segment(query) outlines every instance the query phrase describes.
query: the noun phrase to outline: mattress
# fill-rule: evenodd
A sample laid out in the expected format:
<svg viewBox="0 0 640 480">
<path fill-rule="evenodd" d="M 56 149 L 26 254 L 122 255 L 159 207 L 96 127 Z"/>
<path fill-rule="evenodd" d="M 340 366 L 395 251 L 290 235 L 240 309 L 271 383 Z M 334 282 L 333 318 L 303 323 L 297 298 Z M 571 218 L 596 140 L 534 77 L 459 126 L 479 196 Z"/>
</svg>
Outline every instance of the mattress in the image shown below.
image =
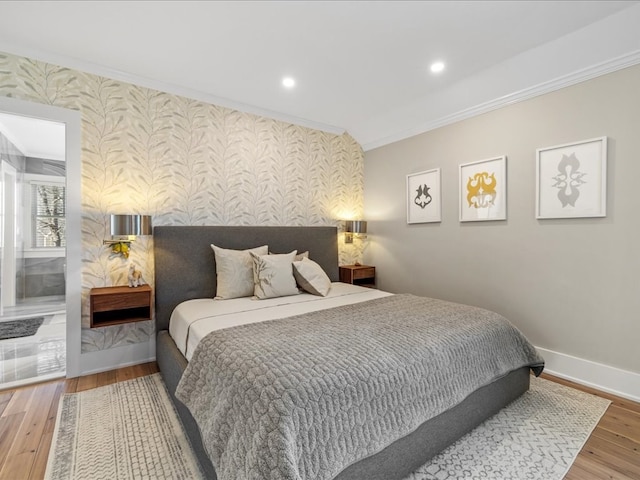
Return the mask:
<svg viewBox="0 0 640 480">
<path fill-rule="evenodd" d="M 253 297 L 219 300 L 208 298 L 194 299 L 180 303 L 174 310 L 170 318 L 169 332 L 181 353 L 190 361 L 197 346 L 208 333 L 226 328 L 282 318 L 370 300 L 392 295 L 387 292 L 339 282 L 333 282 L 329 293 L 325 298 L 305 293 L 289 296 L 259 300 Z"/>
</svg>

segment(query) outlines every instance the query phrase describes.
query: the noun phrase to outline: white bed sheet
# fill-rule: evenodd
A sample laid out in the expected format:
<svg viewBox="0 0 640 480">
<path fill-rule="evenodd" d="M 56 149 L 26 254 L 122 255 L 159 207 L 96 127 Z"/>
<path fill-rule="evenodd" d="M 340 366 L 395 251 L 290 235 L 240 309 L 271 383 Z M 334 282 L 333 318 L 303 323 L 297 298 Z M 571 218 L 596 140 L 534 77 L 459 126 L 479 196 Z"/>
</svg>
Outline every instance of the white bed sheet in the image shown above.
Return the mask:
<svg viewBox="0 0 640 480">
<path fill-rule="evenodd" d="M 305 293 L 297 295 L 259 300 L 251 297 L 224 300 L 204 299 L 195 299 L 186 301 L 178 305 L 171 314 L 169 332 L 179 349 L 188 361 L 190 360 L 200 340 L 213 331 L 234 326 L 287 317 L 304 313 L 380 298 L 392 294 L 378 290 L 334 281 L 327 297 L 320 297 Z"/>
</svg>

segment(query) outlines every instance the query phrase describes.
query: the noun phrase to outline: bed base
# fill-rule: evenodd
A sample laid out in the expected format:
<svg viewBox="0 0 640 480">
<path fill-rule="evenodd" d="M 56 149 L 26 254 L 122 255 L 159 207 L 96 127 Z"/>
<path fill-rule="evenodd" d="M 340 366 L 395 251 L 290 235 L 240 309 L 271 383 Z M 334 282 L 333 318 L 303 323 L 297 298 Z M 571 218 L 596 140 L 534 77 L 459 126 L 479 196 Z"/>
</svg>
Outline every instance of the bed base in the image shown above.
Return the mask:
<svg viewBox="0 0 640 480">
<path fill-rule="evenodd" d="M 335 480 L 402 480 L 438 453 L 527 391 L 529 387 L 530 378 L 529 367 L 523 367 L 508 374 L 474 392 L 461 403 L 451 409 L 424 423 L 412 433 L 398 440 L 380 452 L 348 467 L 337 476 Z M 215 470 L 203 446 L 199 431 L 195 421 L 188 410 L 174 395 L 178 383 L 188 363 L 177 347 L 166 329 L 157 333 L 156 356 L 160 371 L 206 478 L 216 480 Z"/>
</svg>

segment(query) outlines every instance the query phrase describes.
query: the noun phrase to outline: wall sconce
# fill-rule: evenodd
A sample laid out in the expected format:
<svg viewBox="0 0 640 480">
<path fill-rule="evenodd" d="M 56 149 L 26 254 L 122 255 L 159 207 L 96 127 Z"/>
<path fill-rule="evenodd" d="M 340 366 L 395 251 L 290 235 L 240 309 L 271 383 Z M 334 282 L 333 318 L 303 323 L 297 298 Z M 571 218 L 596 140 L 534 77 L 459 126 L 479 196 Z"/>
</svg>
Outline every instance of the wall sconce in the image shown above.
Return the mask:
<svg viewBox="0 0 640 480">
<path fill-rule="evenodd" d="M 366 237 L 367 229 L 367 222 L 362 220 L 346 220 L 345 223 L 345 243 L 353 243 L 354 234 L 357 237 Z"/>
<path fill-rule="evenodd" d="M 110 232 L 112 237 L 120 237 L 110 240 L 104 240 L 104 245 L 110 245 L 113 254 L 119 254 L 126 258 L 129 258 L 130 244 L 134 241 L 136 236 L 147 235 L 152 235 L 152 227 L 151 216 L 147 215 L 116 215 L 112 214 L 110 220 Z"/>
</svg>

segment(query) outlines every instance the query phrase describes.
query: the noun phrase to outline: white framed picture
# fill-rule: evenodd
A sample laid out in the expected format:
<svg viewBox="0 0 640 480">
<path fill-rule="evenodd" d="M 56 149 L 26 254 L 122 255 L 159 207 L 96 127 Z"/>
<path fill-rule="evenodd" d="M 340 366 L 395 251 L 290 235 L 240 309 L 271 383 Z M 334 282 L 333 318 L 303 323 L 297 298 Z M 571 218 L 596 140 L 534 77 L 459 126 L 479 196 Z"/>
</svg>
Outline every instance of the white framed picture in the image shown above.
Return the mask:
<svg viewBox="0 0 640 480">
<path fill-rule="evenodd" d="M 476 221 L 506 220 L 507 196 L 506 156 L 502 156 L 459 165 L 459 222 Z"/>
<path fill-rule="evenodd" d="M 407 224 L 441 222 L 441 193 L 440 168 L 430 170 L 407 175 Z"/>
<path fill-rule="evenodd" d="M 607 136 L 568 144 L 537 149 L 536 164 L 536 219 L 560 218 L 606 217 Z"/>
</svg>

